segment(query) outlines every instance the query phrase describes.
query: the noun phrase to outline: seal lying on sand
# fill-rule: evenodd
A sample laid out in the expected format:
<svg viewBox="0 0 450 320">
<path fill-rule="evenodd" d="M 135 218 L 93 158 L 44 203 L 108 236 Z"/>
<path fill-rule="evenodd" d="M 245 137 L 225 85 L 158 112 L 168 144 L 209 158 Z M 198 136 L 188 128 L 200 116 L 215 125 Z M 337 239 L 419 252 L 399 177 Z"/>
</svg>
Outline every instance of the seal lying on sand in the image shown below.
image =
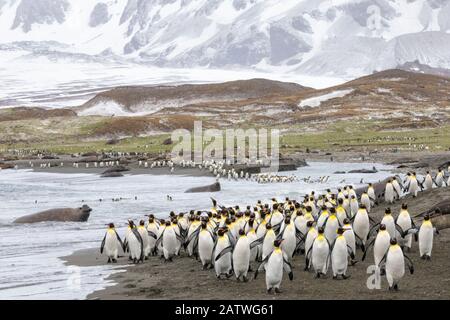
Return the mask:
<svg viewBox="0 0 450 320">
<path fill-rule="evenodd" d="M 422 217 L 427 214 L 428 214 L 433 217 L 435 216 L 446 215 L 450 215 L 450 199 L 446 199 L 442 201 L 433 206 L 428 210 L 421 213 L 415 216 L 414 217 L 414 218 L 418 217 Z"/>
<path fill-rule="evenodd" d="M 215 182 L 214 184 L 206 186 L 191 188 L 185 191 L 185 193 L 190 193 L 207 192 L 216 192 L 221 190 L 221 186 L 219 182 Z"/>
<path fill-rule="evenodd" d="M 73 209 L 74 208 L 62 208 L 52 209 L 37 213 L 21 217 L 15 220 L 14 223 L 34 223 L 46 221 L 57 221 L 66 222 L 70 221 L 77 222 L 86 222 L 88 219 L 92 210 L 89 206 L 83 205 L 82 207 Z"/>
</svg>

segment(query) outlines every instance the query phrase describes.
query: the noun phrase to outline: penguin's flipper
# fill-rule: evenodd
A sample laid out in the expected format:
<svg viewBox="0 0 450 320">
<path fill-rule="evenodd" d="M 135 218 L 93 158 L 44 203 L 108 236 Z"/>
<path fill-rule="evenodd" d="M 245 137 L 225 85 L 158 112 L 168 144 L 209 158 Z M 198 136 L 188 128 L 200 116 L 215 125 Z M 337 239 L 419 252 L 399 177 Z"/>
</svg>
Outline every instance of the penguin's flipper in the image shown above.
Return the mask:
<svg viewBox="0 0 450 320">
<path fill-rule="evenodd" d="M 102 254 L 104 249 L 106 238 L 106 232 L 105 235 L 102 241 L 100 249 L 100 253 Z"/>
<path fill-rule="evenodd" d="M 254 279 L 256 279 L 260 269 L 261 271 L 263 266 L 263 265 L 267 263 L 269 259 L 273 252 L 273 251 L 268 255 L 266 256 L 258 266 L 256 269 L 254 277 Z"/>
<path fill-rule="evenodd" d="M 398 225 L 396 221 L 395 222 L 395 227 L 396 229 L 399 233 L 401 237 L 401 238 L 405 238 L 406 234 L 407 236 L 407 231 L 405 231 L 401 228 L 402 227 Z"/>
<path fill-rule="evenodd" d="M 164 229 L 161 234 L 157 240 L 155 244 L 155 248 L 158 248 L 161 243 L 163 239 L 163 234 L 164 236 L 165 229 Z"/>
<path fill-rule="evenodd" d="M 259 238 L 253 241 L 250 245 L 250 249 L 252 249 L 257 246 L 263 243 L 264 239 L 264 237 L 260 237 L 262 238 Z"/>
<path fill-rule="evenodd" d="M 376 230 L 374 229 L 382 223 L 380 221 L 378 224 L 377 222 L 374 226 L 373 224 L 372 228 L 369 230 L 368 237 L 370 237 L 372 232 L 374 231 L 372 230 Z"/>
<path fill-rule="evenodd" d="M 181 244 L 183 244 L 185 240 L 183 237 L 176 232 L 175 233 L 176 237 L 178 241 L 180 241 Z"/>
<path fill-rule="evenodd" d="M 368 247 L 366 247 L 361 260 L 364 261 L 366 257 L 368 250 L 369 252 L 370 247 L 374 245 L 376 238 L 375 238 L 366 246 Z"/>
<path fill-rule="evenodd" d="M 116 230 L 114 230 L 116 235 L 117 240 L 118 240 L 121 247 L 122 247 L 123 249 L 124 245 L 119 235 Z"/>
<path fill-rule="evenodd" d="M 380 261 L 378 265 L 379 268 L 381 268 L 381 267 L 386 261 L 389 250 L 389 248 L 388 248 L 385 253 L 383 257 Z"/>
<path fill-rule="evenodd" d="M 368 218 L 369 216 L 369 221 L 375 224 L 377 224 L 375 220 L 373 219 L 374 218 L 369 215 Z"/>
<path fill-rule="evenodd" d="M 407 264 L 411 275 L 412 274 L 414 273 L 414 268 L 413 264 L 411 260 L 408 256 L 404 254 L 405 260 L 406 258 Z"/>
<path fill-rule="evenodd" d="M 144 251 L 143 240 L 140 234 L 136 229 L 132 229 L 132 231 L 134 235 L 140 243 L 141 247 L 141 251 L 140 258 L 139 260 L 143 261 L 144 257 Z"/>
<path fill-rule="evenodd" d="M 283 256 L 283 266 L 284 270 L 288 273 L 289 277 L 289 278 L 292 282 L 293 278 L 292 266 Z"/>
<path fill-rule="evenodd" d="M 348 254 L 349 254 L 351 259 L 354 260 L 355 258 L 355 253 L 352 248 L 348 245 L 347 244 L 347 248 Z"/>
<path fill-rule="evenodd" d="M 296 233 L 296 238 L 299 243 L 300 241 L 300 243 L 305 241 L 305 235 L 299 230 L 297 230 Z"/>
<path fill-rule="evenodd" d="M 233 247 L 231 245 L 225 248 L 218 254 L 214 260 L 217 261 L 223 256 L 228 253 L 231 253 L 233 251 Z"/>
<path fill-rule="evenodd" d="M 214 198 L 210 197 L 211 200 L 214 208 L 215 207 L 217 206 L 217 202 Z"/>
<path fill-rule="evenodd" d="M 188 238 L 184 243 L 185 247 L 187 247 L 191 241 L 195 239 L 198 235 L 200 231 L 201 227 L 200 225 L 196 230 L 192 232 L 190 236 Z"/>
<path fill-rule="evenodd" d="M 157 239 L 157 235 L 153 232 L 151 231 L 147 231 L 149 236 L 155 239 Z"/>
</svg>

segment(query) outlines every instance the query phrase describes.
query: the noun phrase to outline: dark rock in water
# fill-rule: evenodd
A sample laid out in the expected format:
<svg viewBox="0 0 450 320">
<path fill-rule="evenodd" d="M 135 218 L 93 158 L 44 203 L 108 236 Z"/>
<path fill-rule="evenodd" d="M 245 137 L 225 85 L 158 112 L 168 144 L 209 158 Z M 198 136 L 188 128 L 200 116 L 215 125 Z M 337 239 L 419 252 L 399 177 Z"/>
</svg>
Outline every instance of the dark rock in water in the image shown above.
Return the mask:
<svg viewBox="0 0 450 320">
<path fill-rule="evenodd" d="M 377 173 L 378 171 L 375 167 L 372 169 L 357 169 L 349 171 L 347 172 L 350 173 Z"/>
<path fill-rule="evenodd" d="M 397 166 L 398 169 L 405 168 L 406 168 L 409 166 L 407 165 L 402 164 L 402 165 Z"/>
<path fill-rule="evenodd" d="M 86 222 L 88 219 L 92 210 L 89 206 L 85 205 L 79 208 L 62 208 L 52 209 L 37 213 L 21 217 L 15 220 L 14 223 L 34 223 L 48 221 L 74 222 Z"/>
<path fill-rule="evenodd" d="M 84 157 L 78 160 L 77 162 L 82 163 L 95 162 L 99 161 L 98 160 L 97 156 L 87 156 L 85 157 Z"/>
<path fill-rule="evenodd" d="M 110 177 L 123 177 L 124 175 L 120 172 L 106 172 L 101 175 L 101 177 L 105 178 Z"/>
<path fill-rule="evenodd" d="M 173 143 L 172 139 L 170 138 L 168 138 L 163 141 L 163 145 L 172 145 Z"/>
<path fill-rule="evenodd" d="M 14 168 L 14 165 L 10 163 L 0 163 L 0 169 L 10 169 Z"/>
<path fill-rule="evenodd" d="M 413 165 L 410 167 L 417 168 L 423 168 L 430 167 L 430 164 L 425 162 L 420 162 L 418 163 Z"/>
<path fill-rule="evenodd" d="M 109 145 L 114 145 L 119 143 L 121 141 L 117 139 L 111 139 L 107 141 L 106 144 Z"/>
<path fill-rule="evenodd" d="M 191 193 L 210 192 L 217 192 L 221 190 L 221 186 L 219 182 L 215 182 L 214 184 L 206 186 L 198 187 L 191 188 L 185 191 L 185 193 Z"/>
<path fill-rule="evenodd" d="M 85 157 L 89 157 L 93 156 L 97 157 L 99 154 L 96 152 L 86 152 L 88 153 L 84 153 L 80 156 Z"/>
<path fill-rule="evenodd" d="M 338 171 L 334 172 L 334 174 L 344 174 L 347 172 L 343 171 Z"/>
<path fill-rule="evenodd" d="M 130 169 L 124 166 L 120 165 L 118 166 L 112 167 L 104 171 L 102 174 L 103 175 L 107 173 L 118 172 L 122 172 L 129 171 Z"/>
</svg>

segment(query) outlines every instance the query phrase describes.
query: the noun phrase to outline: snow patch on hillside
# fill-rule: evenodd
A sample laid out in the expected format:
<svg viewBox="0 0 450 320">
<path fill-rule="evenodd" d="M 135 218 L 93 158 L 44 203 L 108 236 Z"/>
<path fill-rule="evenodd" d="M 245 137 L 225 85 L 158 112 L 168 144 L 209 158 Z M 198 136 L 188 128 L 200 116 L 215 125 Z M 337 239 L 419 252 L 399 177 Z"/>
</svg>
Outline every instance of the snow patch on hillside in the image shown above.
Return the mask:
<svg viewBox="0 0 450 320">
<path fill-rule="evenodd" d="M 333 92 L 318 96 L 309 98 L 304 100 L 299 103 L 299 107 L 316 107 L 320 106 L 321 103 L 335 98 L 341 98 L 353 92 L 355 90 L 351 89 L 347 89 L 345 90 L 341 90 L 333 91 Z"/>
<path fill-rule="evenodd" d="M 91 107 L 86 109 L 79 112 L 78 111 L 78 116 L 90 116 L 94 115 L 103 116 L 134 116 L 135 114 L 124 110 L 123 106 L 115 102 L 111 101 L 105 101 L 98 103 Z"/>
</svg>

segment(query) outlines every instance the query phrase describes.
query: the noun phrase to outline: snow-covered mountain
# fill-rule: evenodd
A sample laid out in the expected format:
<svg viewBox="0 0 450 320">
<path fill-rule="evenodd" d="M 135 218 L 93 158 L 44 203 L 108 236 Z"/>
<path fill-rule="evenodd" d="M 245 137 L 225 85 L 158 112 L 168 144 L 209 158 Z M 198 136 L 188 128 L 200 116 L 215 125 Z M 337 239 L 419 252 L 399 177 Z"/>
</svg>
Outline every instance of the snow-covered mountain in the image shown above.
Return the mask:
<svg viewBox="0 0 450 320">
<path fill-rule="evenodd" d="M 0 54 L 6 50 L 22 50 L 33 56 L 49 56 L 55 59 L 64 58 L 100 61 L 123 59 L 158 66 L 177 67 L 248 68 L 316 75 L 355 77 L 413 62 L 436 68 L 450 69 L 450 0 L 0 0 Z"/>
</svg>

